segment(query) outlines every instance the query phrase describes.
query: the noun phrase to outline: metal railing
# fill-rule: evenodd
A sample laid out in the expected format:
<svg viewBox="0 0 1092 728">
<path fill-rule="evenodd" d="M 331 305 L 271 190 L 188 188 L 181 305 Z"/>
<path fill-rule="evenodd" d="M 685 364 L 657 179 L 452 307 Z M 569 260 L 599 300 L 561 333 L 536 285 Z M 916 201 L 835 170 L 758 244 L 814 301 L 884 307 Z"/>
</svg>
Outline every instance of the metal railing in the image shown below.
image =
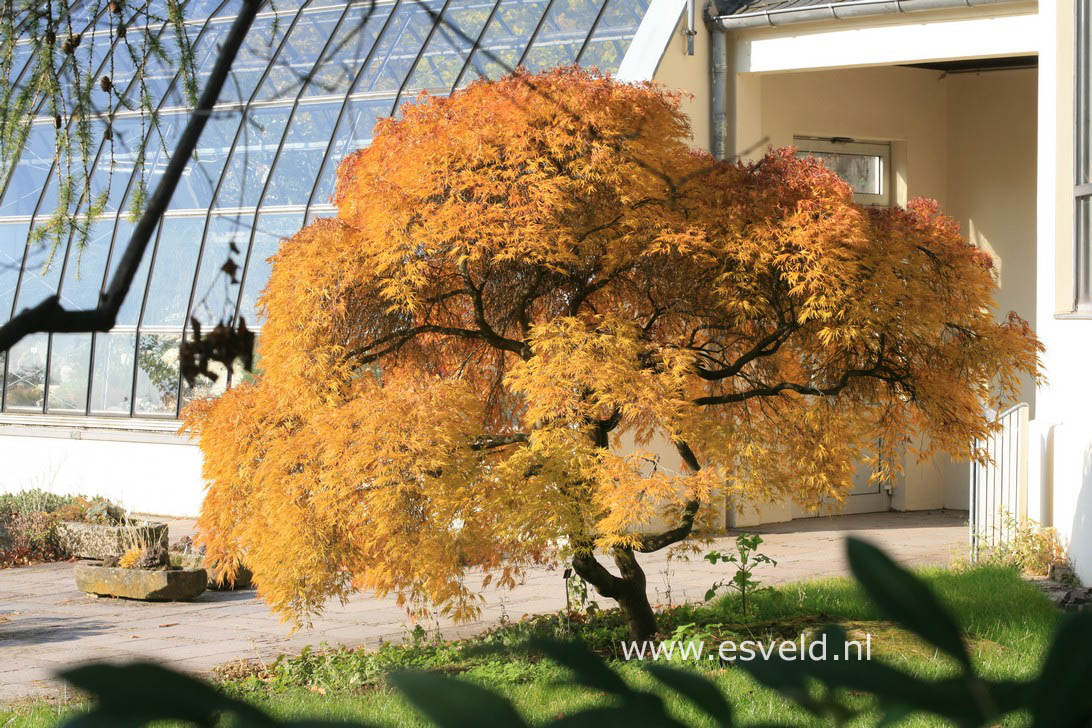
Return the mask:
<svg viewBox="0 0 1092 728">
<path fill-rule="evenodd" d="M 1021 403 L 1002 412 L 996 419 L 1001 425 L 1000 430 L 986 440 L 975 440 L 975 447 L 986 449 L 990 462 L 986 464 L 972 463 L 970 470 L 969 535 L 972 560 L 977 560 L 980 547 L 993 548 L 1010 540 L 1019 525 L 1026 523 L 1028 510 L 1028 454 L 1029 404 Z"/>
</svg>

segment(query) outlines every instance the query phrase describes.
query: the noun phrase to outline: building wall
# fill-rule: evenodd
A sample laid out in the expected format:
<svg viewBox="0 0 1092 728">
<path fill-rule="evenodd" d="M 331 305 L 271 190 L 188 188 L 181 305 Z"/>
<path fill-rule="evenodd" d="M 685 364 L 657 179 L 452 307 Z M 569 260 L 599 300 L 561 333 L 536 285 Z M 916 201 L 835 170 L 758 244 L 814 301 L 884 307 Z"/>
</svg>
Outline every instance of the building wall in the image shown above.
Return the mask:
<svg viewBox="0 0 1092 728">
<path fill-rule="evenodd" d="M 197 516 L 204 493 L 200 450 L 189 440 L 170 433 L 130 433 L 79 428 L 5 426 L 0 433 L 0 461 L 5 465 L 0 477 L 0 492 L 15 492 L 26 489 L 39 488 L 53 493 L 103 496 L 134 512 L 176 516 Z"/>
<path fill-rule="evenodd" d="M 791 146 L 794 135 L 829 137 L 840 136 L 863 140 L 891 141 L 897 202 L 903 203 L 910 198 L 921 196 L 937 199 L 943 206 L 947 201 L 947 176 L 948 96 L 944 82 L 935 71 L 897 67 L 870 68 L 761 75 L 761 130 L 743 130 L 740 147 L 757 156 L 767 147 Z"/>
<path fill-rule="evenodd" d="M 887 66 L 773 73 L 736 73 L 734 88 L 734 149 L 745 158 L 758 158 L 767 148 L 790 145 L 794 135 L 837 136 L 892 142 L 895 200 L 901 204 L 916 196 L 934 197 L 961 224 L 969 239 L 994 254 L 1000 276 L 999 317 L 1013 309 L 1033 324 L 1036 320 L 1035 285 L 1036 156 L 1036 70 L 1019 70 L 978 74 L 946 75 L 934 70 Z M 925 463 L 907 462 L 905 479 L 895 490 L 890 504 L 899 511 L 944 507 L 968 507 L 968 466 L 941 455 Z M 708 132 L 708 64 L 684 55 L 683 35 L 676 33 L 661 63 L 655 79 L 670 87 L 687 89 L 696 96 L 683 108 L 702 117 L 694 118 L 695 142 Z M 787 503 L 758 504 L 740 523 L 788 520 L 794 511 Z M 1034 385 L 1027 380 L 1021 400 L 1034 403 Z M 747 40 L 735 39 L 737 64 Z M 1037 48 L 1038 39 L 1023 42 Z M 942 58 L 945 51 L 933 49 Z"/>
<path fill-rule="evenodd" d="M 1072 0 L 1040 4 L 1044 52 L 1040 56 L 1039 115 L 1038 149 L 1039 153 L 1037 295 L 1037 333 L 1046 346 L 1044 361 L 1047 380 L 1038 390 L 1036 414 L 1040 465 L 1032 474 L 1033 498 L 1050 504 L 1042 520 L 1055 527 L 1066 542 L 1080 580 L 1092 585 L 1092 379 L 1092 317 L 1073 315 L 1074 186 L 1074 127 L 1073 104 L 1074 78 L 1074 9 Z"/>
</svg>

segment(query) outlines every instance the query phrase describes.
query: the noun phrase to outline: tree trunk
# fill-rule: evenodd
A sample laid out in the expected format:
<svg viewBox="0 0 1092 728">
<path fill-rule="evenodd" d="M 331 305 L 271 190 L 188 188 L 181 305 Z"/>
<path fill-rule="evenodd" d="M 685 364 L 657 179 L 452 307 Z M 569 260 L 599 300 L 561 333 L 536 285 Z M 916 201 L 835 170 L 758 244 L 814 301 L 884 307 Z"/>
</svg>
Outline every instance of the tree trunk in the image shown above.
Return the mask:
<svg viewBox="0 0 1092 728">
<path fill-rule="evenodd" d="M 576 573 L 593 586 L 603 596 L 617 601 L 626 620 L 631 638 L 635 640 L 649 640 L 657 633 L 656 617 L 646 594 L 646 578 L 631 549 L 614 549 L 612 554 L 621 576 L 615 576 L 599 563 L 591 553 L 575 555 L 572 562 Z"/>
</svg>

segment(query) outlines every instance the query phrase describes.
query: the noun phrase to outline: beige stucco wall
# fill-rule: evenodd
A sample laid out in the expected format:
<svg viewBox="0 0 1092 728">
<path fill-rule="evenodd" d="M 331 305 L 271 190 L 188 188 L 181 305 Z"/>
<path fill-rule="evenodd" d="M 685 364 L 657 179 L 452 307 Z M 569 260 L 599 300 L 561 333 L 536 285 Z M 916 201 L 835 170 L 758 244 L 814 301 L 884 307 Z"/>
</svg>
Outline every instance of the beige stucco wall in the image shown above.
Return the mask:
<svg viewBox="0 0 1092 728">
<path fill-rule="evenodd" d="M 1001 287 L 998 303 L 1000 316 L 1012 310 L 1034 324 L 1036 313 L 1035 290 L 1036 191 L 1037 71 L 1029 69 L 987 73 L 954 75 L 947 78 L 949 117 L 948 146 L 949 167 L 947 212 L 959 221 L 970 242 L 992 254 Z M 1034 406 L 1034 385 L 1027 379 L 1022 398 Z"/>
<path fill-rule="evenodd" d="M 837 70 L 735 75 L 734 146 L 746 159 L 760 156 L 767 148 L 790 145 L 794 135 L 833 136 L 892 142 L 893 189 L 900 204 L 917 195 L 934 198 L 960 223 L 970 240 L 994 253 L 1001 276 L 1000 316 L 1013 309 L 1030 321 L 1035 322 L 1036 130 L 1036 70 L 947 75 L 931 70 L 888 66 Z M 967 467 L 942 455 L 928 462 L 905 462 L 906 476 L 893 492 L 892 507 L 901 510 L 967 506 Z M 708 75 L 707 36 L 699 35 L 698 55 L 686 57 L 681 34 L 675 35 L 655 78 L 669 87 L 690 89 L 696 96 L 683 107 L 692 114 L 696 145 L 707 149 L 709 128 Z M 735 525 L 791 519 L 793 510 L 787 503 L 770 503 L 751 508 Z M 1024 398 L 1032 402 L 1035 392 L 1028 381 Z"/>
<path fill-rule="evenodd" d="M 743 129 L 742 149 L 754 148 L 759 142 L 775 147 L 792 145 L 793 135 L 835 136 L 894 142 L 892 163 L 899 181 L 895 187 L 899 203 L 916 196 L 932 197 L 945 205 L 947 197 L 947 174 L 948 96 L 945 84 L 936 71 L 896 67 L 873 68 L 776 74 L 761 77 L 761 131 Z"/>
<path fill-rule="evenodd" d="M 709 32 L 702 23 L 695 38 L 695 53 L 689 56 L 686 51 L 686 40 L 682 31 L 684 22 L 681 18 L 657 69 L 654 80 L 657 84 L 683 93 L 682 109 L 690 118 L 692 129 L 692 143 L 694 147 L 708 151 L 710 140 L 710 63 Z"/>
</svg>

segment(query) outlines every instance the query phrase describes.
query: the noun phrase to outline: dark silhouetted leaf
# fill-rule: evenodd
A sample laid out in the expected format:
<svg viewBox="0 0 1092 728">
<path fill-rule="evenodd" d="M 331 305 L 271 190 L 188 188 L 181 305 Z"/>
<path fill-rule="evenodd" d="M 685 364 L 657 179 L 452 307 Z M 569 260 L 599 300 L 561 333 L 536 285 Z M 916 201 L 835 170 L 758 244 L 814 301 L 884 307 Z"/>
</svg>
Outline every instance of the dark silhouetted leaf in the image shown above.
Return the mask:
<svg viewBox="0 0 1092 728">
<path fill-rule="evenodd" d="M 542 639 L 531 640 L 529 646 L 542 652 L 551 659 L 572 671 L 576 683 L 593 689 L 616 695 L 626 695 L 632 692 L 628 685 L 596 655 L 583 644 Z"/>
<path fill-rule="evenodd" d="M 879 549 L 864 541 L 850 537 L 847 541 L 847 555 L 852 572 L 870 597 L 883 612 L 904 627 L 953 657 L 969 672 L 971 666 L 969 655 L 957 624 L 952 616 L 939 602 L 925 583 L 898 565 Z"/>
<path fill-rule="evenodd" d="M 89 693 L 96 699 L 96 706 L 92 711 L 69 722 L 67 726 L 102 726 L 143 725 L 154 720 L 180 720 L 202 725 L 215 725 L 221 713 L 230 712 L 237 717 L 236 726 L 277 726 L 275 721 L 253 706 L 224 695 L 205 682 L 152 663 L 137 662 L 125 665 L 85 665 L 61 672 L 60 676 L 72 685 Z"/>
<path fill-rule="evenodd" d="M 663 665 L 654 665 L 647 666 L 648 671 L 661 682 L 687 698 L 722 726 L 732 726 L 732 708 L 716 685 L 709 680 L 693 672 Z"/>
<path fill-rule="evenodd" d="M 481 726 L 523 728 L 526 724 L 506 699 L 486 689 L 468 682 L 432 673 L 420 672 L 398 672 L 390 675 L 390 681 L 419 711 L 440 728 L 477 728 Z"/>
<path fill-rule="evenodd" d="M 1085 612 L 1069 618 L 1060 627 L 1048 653 L 1031 699 L 1034 728 L 1085 728 L 1092 723 L 1092 613 Z"/>
</svg>

